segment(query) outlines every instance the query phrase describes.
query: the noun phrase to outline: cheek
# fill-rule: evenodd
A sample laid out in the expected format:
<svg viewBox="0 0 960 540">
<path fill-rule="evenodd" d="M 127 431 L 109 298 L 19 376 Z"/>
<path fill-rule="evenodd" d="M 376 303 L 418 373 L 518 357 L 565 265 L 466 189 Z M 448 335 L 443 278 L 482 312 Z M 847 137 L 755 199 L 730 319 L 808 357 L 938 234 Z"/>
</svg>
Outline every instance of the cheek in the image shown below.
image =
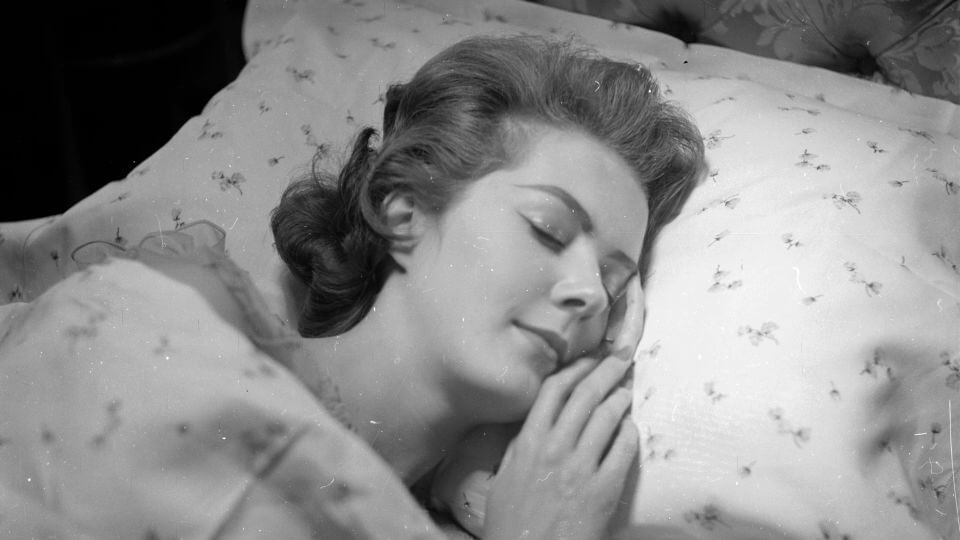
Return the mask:
<svg viewBox="0 0 960 540">
<path fill-rule="evenodd" d="M 493 233 L 479 234 L 470 241 L 460 245 L 460 274 L 456 276 L 465 286 L 470 288 L 467 293 L 482 301 L 518 299 L 548 293 L 553 273 L 550 259 L 534 241 L 525 237 L 519 231 L 494 231 Z"/>
</svg>

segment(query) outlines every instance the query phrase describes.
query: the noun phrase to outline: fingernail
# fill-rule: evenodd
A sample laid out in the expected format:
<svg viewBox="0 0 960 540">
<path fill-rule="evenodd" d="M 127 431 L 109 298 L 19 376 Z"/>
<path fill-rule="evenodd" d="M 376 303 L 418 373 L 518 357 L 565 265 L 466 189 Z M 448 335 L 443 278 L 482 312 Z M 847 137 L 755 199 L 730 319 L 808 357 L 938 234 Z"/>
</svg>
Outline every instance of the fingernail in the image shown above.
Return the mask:
<svg viewBox="0 0 960 540">
<path fill-rule="evenodd" d="M 613 353 L 613 357 L 614 356 L 624 361 L 633 362 L 633 351 L 631 346 L 625 346 Z"/>
</svg>

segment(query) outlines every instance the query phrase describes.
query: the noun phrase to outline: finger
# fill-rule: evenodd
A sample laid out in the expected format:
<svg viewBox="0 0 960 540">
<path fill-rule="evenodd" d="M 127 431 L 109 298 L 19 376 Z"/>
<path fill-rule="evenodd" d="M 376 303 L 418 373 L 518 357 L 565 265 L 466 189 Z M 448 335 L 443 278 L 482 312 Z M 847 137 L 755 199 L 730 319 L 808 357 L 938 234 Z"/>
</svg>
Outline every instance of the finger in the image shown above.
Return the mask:
<svg viewBox="0 0 960 540">
<path fill-rule="evenodd" d="M 619 382 L 632 364 L 632 359 L 623 359 L 614 355 L 606 358 L 574 388 L 560 413 L 555 425 L 555 434 L 560 442 L 571 448 L 574 447 L 588 419 L 596 408 Z"/>
<path fill-rule="evenodd" d="M 644 295 L 639 276 L 635 275 L 629 280 L 623 300 L 626 304 L 622 320 L 613 341 L 611 350 L 616 351 L 629 347 L 632 353 L 636 348 L 642 335 L 645 318 L 645 310 Z"/>
<path fill-rule="evenodd" d="M 524 424 L 524 431 L 536 430 L 542 432 L 553 426 L 561 409 L 573 390 L 598 364 L 598 360 L 584 356 L 545 379 Z"/>
<path fill-rule="evenodd" d="M 623 418 L 620 423 L 618 431 L 608 451 L 602 459 L 598 472 L 598 476 L 601 483 L 610 482 L 624 482 L 628 470 L 636 460 L 639 452 L 639 432 L 633 421 L 629 418 Z"/>
<path fill-rule="evenodd" d="M 622 388 L 618 388 L 609 395 L 596 409 L 590 417 L 577 444 L 577 451 L 595 467 L 599 467 L 602 457 L 615 439 L 620 425 L 632 402 L 632 391 Z"/>
</svg>

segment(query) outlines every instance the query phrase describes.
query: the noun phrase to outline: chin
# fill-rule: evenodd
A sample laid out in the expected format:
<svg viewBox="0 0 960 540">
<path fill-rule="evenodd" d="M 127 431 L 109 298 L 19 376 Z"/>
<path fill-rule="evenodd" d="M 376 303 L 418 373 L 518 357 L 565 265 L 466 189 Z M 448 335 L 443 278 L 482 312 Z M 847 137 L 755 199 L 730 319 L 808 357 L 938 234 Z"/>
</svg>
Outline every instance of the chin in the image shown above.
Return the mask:
<svg viewBox="0 0 960 540">
<path fill-rule="evenodd" d="M 522 421 L 532 408 L 542 383 L 542 378 L 532 372 L 523 377 L 517 376 L 513 377 L 509 380 L 500 379 L 485 388 L 486 397 L 481 402 L 485 404 L 484 410 L 477 411 L 479 416 L 483 417 L 483 422 L 496 423 L 504 423 Z"/>
</svg>

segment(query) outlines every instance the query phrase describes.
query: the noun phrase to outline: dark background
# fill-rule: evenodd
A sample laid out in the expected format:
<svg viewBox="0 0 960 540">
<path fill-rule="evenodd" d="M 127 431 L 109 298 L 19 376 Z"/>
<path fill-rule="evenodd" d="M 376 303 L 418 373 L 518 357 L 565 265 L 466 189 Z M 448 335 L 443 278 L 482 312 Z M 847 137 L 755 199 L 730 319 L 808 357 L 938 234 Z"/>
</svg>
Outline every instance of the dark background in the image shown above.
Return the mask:
<svg viewBox="0 0 960 540">
<path fill-rule="evenodd" d="M 238 75 L 244 64 L 241 42 L 241 27 L 246 0 L 96 0 L 92 2 L 11 2 L 3 34 L 8 97 L 5 118 L 10 142 L 3 144 L 7 168 L 0 192 L 0 223 L 62 213 L 76 202 L 110 181 L 122 179 L 139 163 L 165 144 L 186 120 L 199 113 L 210 98 Z"/>
</svg>

